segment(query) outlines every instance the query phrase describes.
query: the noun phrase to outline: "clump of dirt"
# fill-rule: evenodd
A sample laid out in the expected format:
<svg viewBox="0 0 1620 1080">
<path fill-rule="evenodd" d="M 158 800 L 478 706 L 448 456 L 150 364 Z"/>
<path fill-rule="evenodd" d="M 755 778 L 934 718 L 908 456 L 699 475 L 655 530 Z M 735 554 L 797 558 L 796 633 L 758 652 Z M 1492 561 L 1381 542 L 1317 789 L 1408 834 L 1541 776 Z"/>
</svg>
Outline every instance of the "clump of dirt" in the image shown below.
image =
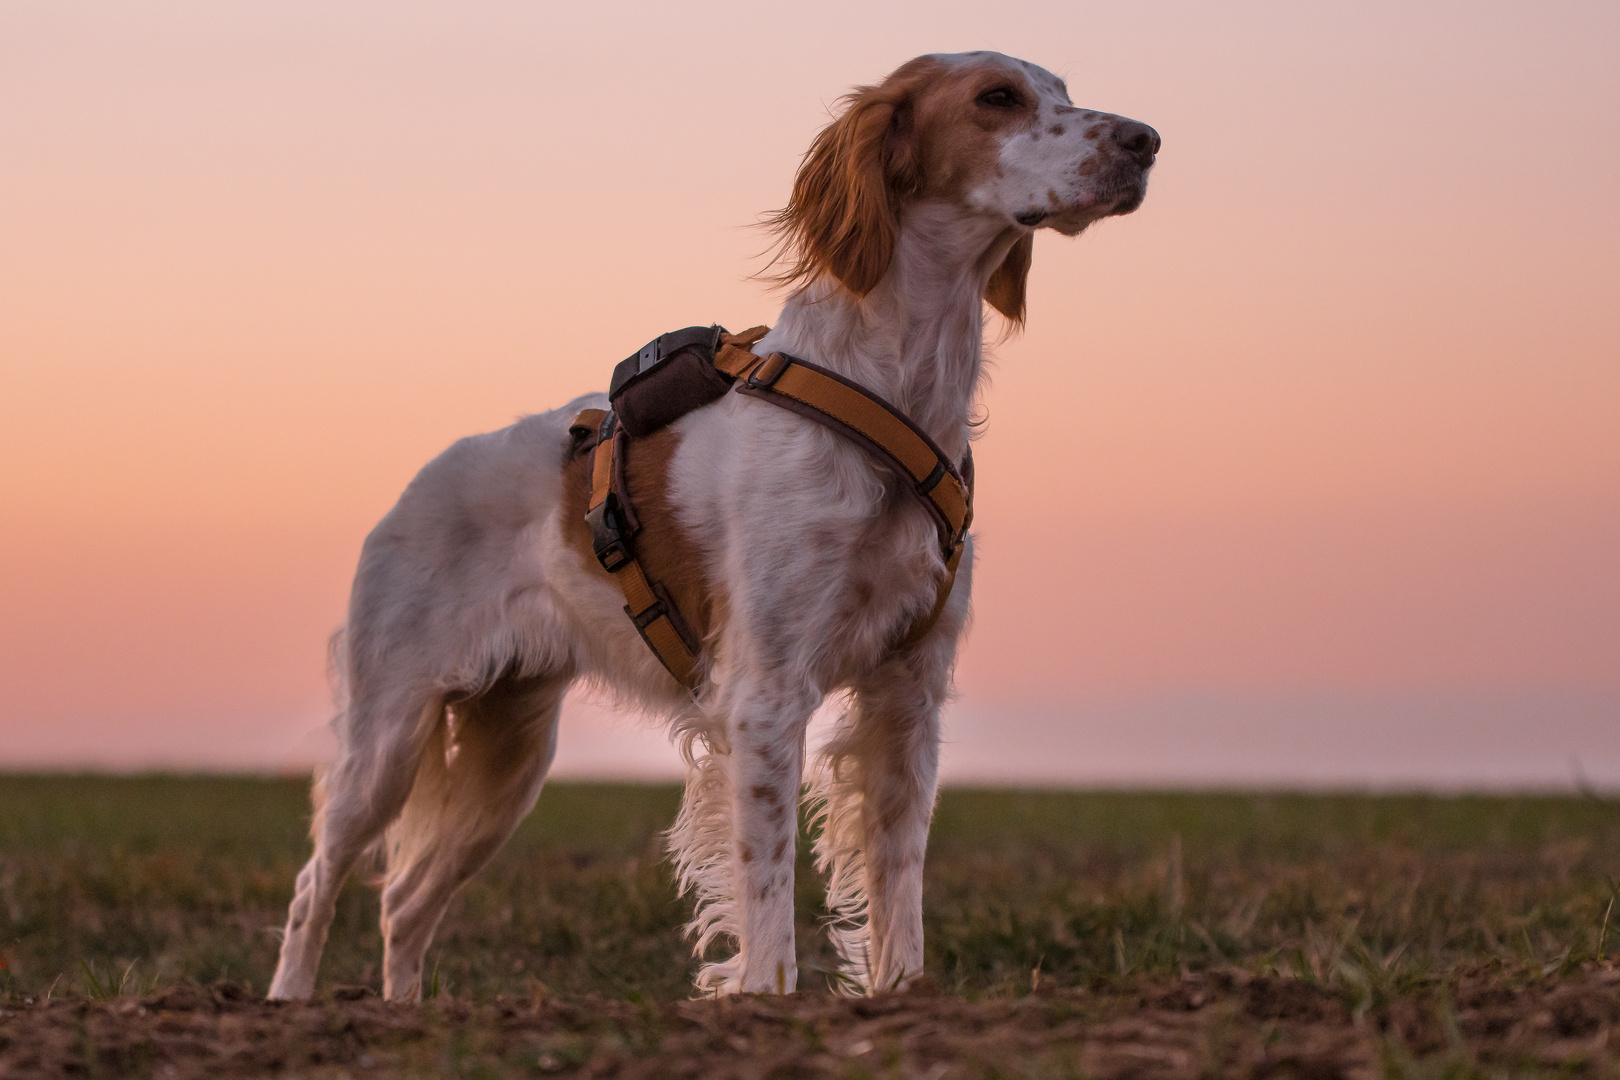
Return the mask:
<svg viewBox="0 0 1620 1080">
<path fill-rule="evenodd" d="M 976 1001 L 926 991 L 864 999 L 748 997 L 658 1004 L 593 997 L 476 1003 L 442 998 L 417 1007 L 386 1003 L 360 988 L 339 988 L 308 1004 L 267 1002 L 232 984 L 175 987 L 142 999 L 13 1001 L 0 1011 L 0 1077 L 21 1078 L 73 1075 L 196 1078 L 292 1075 L 335 1078 L 402 1073 L 606 1077 L 688 1076 L 710 1078 L 893 1076 L 937 1080 L 1008 1075 L 1084 1075 L 1101 1078 L 1154 1077 L 1359 1078 L 1381 1075 L 1391 1064 L 1432 1059 L 1523 1073 L 1615 1070 L 1620 1061 L 1620 971 L 1613 964 L 1593 964 L 1561 976 L 1518 982 L 1498 971 L 1462 975 L 1381 1005 L 1354 1001 L 1301 980 L 1221 972 Z"/>
</svg>

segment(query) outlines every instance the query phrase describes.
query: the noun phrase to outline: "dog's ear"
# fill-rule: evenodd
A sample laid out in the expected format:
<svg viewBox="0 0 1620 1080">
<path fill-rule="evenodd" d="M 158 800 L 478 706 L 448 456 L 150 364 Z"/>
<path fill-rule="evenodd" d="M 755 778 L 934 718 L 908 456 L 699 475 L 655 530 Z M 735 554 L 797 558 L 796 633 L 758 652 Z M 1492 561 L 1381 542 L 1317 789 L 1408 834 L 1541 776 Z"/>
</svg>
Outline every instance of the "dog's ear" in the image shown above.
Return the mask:
<svg viewBox="0 0 1620 1080">
<path fill-rule="evenodd" d="M 803 282 L 826 271 L 856 296 L 865 296 L 881 281 L 892 260 L 898 236 L 900 206 L 921 189 L 913 126 L 912 100 L 917 80 L 902 69 L 879 86 L 859 88 L 845 99 L 845 110 L 816 136 L 799 169 L 788 206 L 768 219 L 793 261 L 779 279 L 787 283 Z"/>
<path fill-rule="evenodd" d="M 998 267 L 990 276 L 984 294 L 985 299 L 1015 327 L 1022 327 L 1025 318 L 1027 278 L 1032 259 L 1034 233 L 1030 232 L 1016 240 Z"/>
</svg>

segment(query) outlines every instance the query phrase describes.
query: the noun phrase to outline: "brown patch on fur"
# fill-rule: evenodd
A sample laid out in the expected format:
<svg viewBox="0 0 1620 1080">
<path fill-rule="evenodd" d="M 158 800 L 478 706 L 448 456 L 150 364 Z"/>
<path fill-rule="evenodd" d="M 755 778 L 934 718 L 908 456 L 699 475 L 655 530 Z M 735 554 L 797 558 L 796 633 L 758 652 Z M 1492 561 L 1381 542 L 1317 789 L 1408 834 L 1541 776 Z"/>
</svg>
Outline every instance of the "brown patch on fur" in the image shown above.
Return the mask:
<svg viewBox="0 0 1620 1080">
<path fill-rule="evenodd" d="M 739 855 L 740 861 L 746 864 L 751 862 L 754 857 L 753 850 L 746 844 L 740 845 Z"/>
<path fill-rule="evenodd" d="M 1055 136 L 1060 136 L 1064 134 L 1066 130 L 1063 124 L 1054 124 L 1048 129 L 1049 133 Z"/>
<path fill-rule="evenodd" d="M 1078 169 L 1079 176 L 1090 176 L 1096 173 L 1100 167 L 1100 163 L 1097 156 L 1088 156 Z"/>
<path fill-rule="evenodd" d="M 907 815 L 909 811 L 909 803 L 898 799 L 889 799 L 882 801 L 874 823 L 877 830 L 881 832 L 891 832 Z"/>
<path fill-rule="evenodd" d="M 1001 264 L 991 276 L 986 286 L 985 299 L 1000 313 L 1016 326 L 1022 325 L 1025 315 L 1027 277 L 1032 261 L 1034 233 L 1026 233 L 1014 243 Z"/>
<path fill-rule="evenodd" d="M 998 171 L 1001 136 L 1008 130 L 1035 125 L 1034 96 L 1023 74 L 993 61 L 953 67 L 923 56 L 900 67 L 879 85 L 860 87 L 844 98 L 844 111 L 816 137 L 799 170 L 788 205 L 766 220 L 778 236 L 787 266 L 777 279 L 791 286 L 827 272 L 856 296 L 864 296 L 879 284 L 893 259 L 903 206 L 918 199 L 951 199 Z M 1026 103 L 1020 108 L 990 108 L 977 104 L 978 95 L 1004 84 L 1017 87 Z"/>
<path fill-rule="evenodd" d="M 1105 130 L 1106 125 L 1102 124 L 1094 124 L 1084 132 L 1085 139 L 1096 141 Z"/>
<path fill-rule="evenodd" d="M 723 600 L 719 586 L 706 580 L 702 547 L 678 521 L 668 494 L 668 470 L 680 437 L 668 428 L 647 436 L 628 440 L 624 474 L 633 509 L 640 526 L 631 547 L 649 580 L 662 583 L 682 616 L 701 642 L 706 640 L 718 606 Z M 584 519 L 589 496 L 591 453 L 575 455 L 564 467 L 562 482 L 563 535 L 567 543 L 582 555 L 591 572 L 605 579 L 613 580 L 594 556 L 590 531 Z"/>
<path fill-rule="evenodd" d="M 788 205 L 767 220 L 789 250 L 793 261 L 781 278 L 786 284 L 807 281 L 825 270 L 857 296 L 863 296 L 877 286 L 891 262 L 898 235 L 898 214 L 903 201 L 918 194 L 920 184 L 910 136 L 911 102 L 920 74 L 934 65 L 913 60 L 878 86 L 859 87 L 844 99 L 844 111 L 816 136 L 798 171 Z"/>
<path fill-rule="evenodd" d="M 563 536 L 567 545 L 581 555 L 591 573 L 611 582 L 611 576 L 600 565 L 594 555 L 590 531 L 585 521 L 585 515 L 589 499 L 592 461 L 590 453 L 576 453 L 565 464 L 562 472 L 560 510 Z"/>
<path fill-rule="evenodd" d="M 757 800 L 764 800 L 775 801 L 776 797 L 776 792 L 774 788 L 768 785 L 755 785 L 750 788 L 750 795 Z"/>
<path fill-rule="evenodd" d="M 630 440 L 625 466 L 626 485 L 641 528 L 633 542 L 635 554 L 649 578 L 663 583 L 681 614 L 700 641 L 706 641 L 714 620 L 714 603 L 720 587 L 707 579 L 705 552 L 698 539 L 680 524 L 669 491 L 669 468 L 680 441 L 677 433 L 667 428 L 644 437 Z"/>
</svg>

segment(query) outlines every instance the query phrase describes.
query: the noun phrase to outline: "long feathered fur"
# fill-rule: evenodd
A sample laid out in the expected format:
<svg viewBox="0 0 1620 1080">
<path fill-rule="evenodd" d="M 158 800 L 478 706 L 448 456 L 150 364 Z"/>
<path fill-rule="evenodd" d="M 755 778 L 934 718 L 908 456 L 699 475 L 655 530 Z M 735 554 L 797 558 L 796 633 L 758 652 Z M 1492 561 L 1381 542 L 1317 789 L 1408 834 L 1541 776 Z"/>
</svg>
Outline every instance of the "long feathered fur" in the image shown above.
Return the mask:
<svg viewBox="0 0 1620 1080">
<path fill-rule="evenodd" d="M 900 987 L 922 975 L 922 866 L 937 780 L 939 724 L 971 591 L 972 537 L 942 616 L 919 642 L 905 633 L 934 603 L 944 566 L 932 521 L 896 476 L 851 441 L 766 402 L 732 393 L 675 421 L 667 467 L 668 501 L 685 534 L 701 538 L 699 577 L 715 591 L 717 615 L 704 646 L 707 681 L 695 698 L 670 679 L 624 614 L 623 597 L 580 540 L 578 493 L 561 486 L 577 462 L 569 427 L 579 410 L 606 406 L 600 394 L 454 445 L 424 468 L 365 542 L 335 663 L 340 675 L 336 757 L 315 782 L 314 854 L 299 874 L 270 996 L 308 998 L 342 881 L 380 840 L 385 848 L 383 993 L 398 1000 L 420 995 L 424 952 L 457 887 L 489 860 L 534 803 L 555 751 L 560 701 L 572 685 L 591 685 L 668 722 L 688 767 L 686 795 L 668 841 L 681 889 L 696 901 L 690 930 L 705 992 L 792 991 L 797 981 L 792 879 L 801 798 L 809 800 L 846 986 L 868 991 Z M 774 218 L 791 293 L 774 328 L 753 348 L 811 359 L 888 400 L 957 461 L 968 448 L 982 374 L 984 300 L 1017 325 L 1023 315 L 1033 229 L 1041 222 L 1069 235 L 1140 202 L 1157 137 L 1143 125 L 1072 106 L 1060 81 L 1035 66 L 990 52 L 918 58 L 877 86 L 858 89 L 809 149 L 786 208 Z M 830 693 L 852 697 L 803 787 L 809 718 Z"/>
</svg>

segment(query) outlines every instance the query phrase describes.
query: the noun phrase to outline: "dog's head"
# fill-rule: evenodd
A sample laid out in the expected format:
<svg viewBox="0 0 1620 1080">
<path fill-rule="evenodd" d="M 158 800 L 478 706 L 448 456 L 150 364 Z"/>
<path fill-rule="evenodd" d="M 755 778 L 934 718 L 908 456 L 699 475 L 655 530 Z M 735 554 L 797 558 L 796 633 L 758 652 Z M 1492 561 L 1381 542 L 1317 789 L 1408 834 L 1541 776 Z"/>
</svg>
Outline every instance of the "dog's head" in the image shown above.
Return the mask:
<svg viewBox="0 0 1620 1080">
<path fill-rule="evenodd" d="M 843 112 L 816 137 L 798 172 L 789 205 L 771 219 L 792 257 L 783 279 L 802 282 L 825 272 L 860 297 L 877 287 L 892 261 L 906 207 L 924 201 L 942 202 L 1015 231 L 1013 245 L 989 279 L 984 298 L 1014 323 L 1021 322 L 1034 230 L 1047 226 L 1071 237 L 1102 217 L 1130 212 L 1140 206 L 1161 139 L 1150 126 L 1118 116 L 1074 107 L 1061 80 L 1038 66 L 993 52 L 922 56 L 900 67 L 879 85 L 858 88 L 844 99 Z"/>
</svg>

